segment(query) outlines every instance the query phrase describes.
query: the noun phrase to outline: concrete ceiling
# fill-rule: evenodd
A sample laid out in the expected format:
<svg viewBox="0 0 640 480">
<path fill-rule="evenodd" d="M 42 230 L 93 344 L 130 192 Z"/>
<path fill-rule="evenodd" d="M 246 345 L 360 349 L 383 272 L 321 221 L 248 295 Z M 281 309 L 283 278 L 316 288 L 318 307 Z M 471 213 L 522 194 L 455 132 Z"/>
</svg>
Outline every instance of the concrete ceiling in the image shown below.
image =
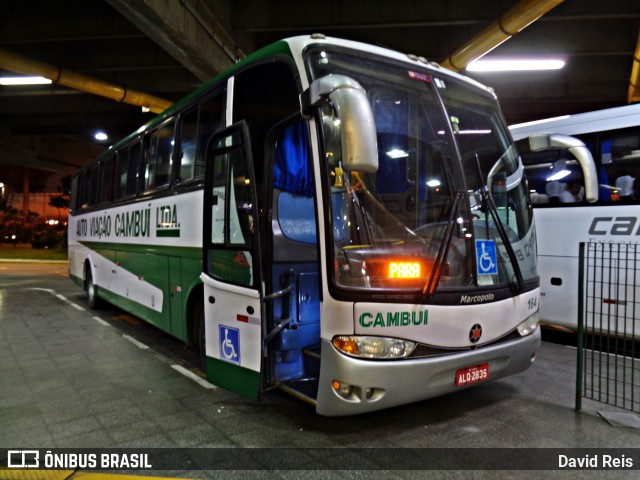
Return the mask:
<svg viewBox="0 0 640 480">
<path fill-rule="evenodd" d="M 0 17 L 0 49 L 170 100 L 176 101 L 237 59 L 268 43 L 287 36 L 317 32 L 377 44 L 440 61 L 515 4 L 518 0 L 395 0 L 299 0 L 293 1 L 227 0 L 22 0 L 7 2 Z M 491 52 L 490 57 L 524 55 L 558 55 L 566 57 L 567 67 L 551 73 L 474 74 L 474 78 L 496 89 L 508 123 L 593 110 L 626 104 L 630 74 L 640 26 L 640 2 L 636 0 L 566 0 L 539 20 Z M 153 116 L 137 107 L 56 85 L 32 87 L 0 87 L 0 162 L 67 173 L 86 163 L 106 146 L 93 139 L 93 133 L 100 128 L 108 133 L 112 142 L 134 130 Z"/>
</svg>

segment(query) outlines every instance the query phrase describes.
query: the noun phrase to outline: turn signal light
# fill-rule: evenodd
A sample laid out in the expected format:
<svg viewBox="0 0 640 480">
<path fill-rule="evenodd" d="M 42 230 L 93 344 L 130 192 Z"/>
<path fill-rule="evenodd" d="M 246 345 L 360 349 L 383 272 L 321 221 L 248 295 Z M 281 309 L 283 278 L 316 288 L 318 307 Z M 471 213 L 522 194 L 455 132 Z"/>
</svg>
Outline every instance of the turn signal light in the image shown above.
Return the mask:
<svg viewBox="0 0 640 480">
<path fill-rule="evenodd" d="M 333 389 L 344 399 L 349 399 L 353 396 L 354 392 L 354 387 L 348 384 L 339 382 L 338 380 L 333 380 L 332 385 Z"/>
<path fill-rule="evenodd" d="M 332 339 L 333 346 L 341 352 L 354 357 L 370 359 L 383 359 L 387 360 L 405 358 L 409 356 L 416 347 L 416 343 L 407 340 L 385 337 L 363 336 L 356 335 L 352 336 L 337 336 Z"/>
<path fill-rule="evenodd" d="M 333 339 L 333 343 L 336 348 L 341 351 L 348 354 L 356 356 L 360 356 L 360 351 L 359 346 L 357 341 L 354 337 L 342 336 L 338 336 Z"/>
</svg>

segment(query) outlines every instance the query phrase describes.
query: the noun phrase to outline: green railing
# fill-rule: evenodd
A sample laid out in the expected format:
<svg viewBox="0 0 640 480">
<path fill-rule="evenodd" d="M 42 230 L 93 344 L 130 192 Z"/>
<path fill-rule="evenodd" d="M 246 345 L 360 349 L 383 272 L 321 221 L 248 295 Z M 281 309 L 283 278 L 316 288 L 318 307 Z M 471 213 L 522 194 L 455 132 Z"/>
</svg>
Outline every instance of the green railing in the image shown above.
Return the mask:
<svg viewBox="0 0 640 480">
<path fill-rule="evenodd" d="M 582 398 L 586 398 L 634 412 L 640 412 L 640 345 L 639 341 L 640 331 L 640 245 L 628 243 L 590 243 L 580 243 L 579 257 L 578 323 L 576 401 L 576 411 L 582 407 Z"/>
</svg>

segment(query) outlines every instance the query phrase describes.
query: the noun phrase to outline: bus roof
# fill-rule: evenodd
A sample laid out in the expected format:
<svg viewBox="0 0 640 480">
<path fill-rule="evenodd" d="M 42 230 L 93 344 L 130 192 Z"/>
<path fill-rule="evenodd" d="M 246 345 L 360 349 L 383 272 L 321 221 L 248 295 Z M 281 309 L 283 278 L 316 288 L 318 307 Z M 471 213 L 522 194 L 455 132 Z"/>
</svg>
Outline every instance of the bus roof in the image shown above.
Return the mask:
<svg viewBox="0 0 640 480">
<path fill-rule="evenodd" d="M 333 45 L 363 51 L 409 64 L 414 64 L 416 68 L 427 69 L 461 80 L 491 95 L 496 98 L 494 90 L 470 78 L 447 69 L 434 62 L 415 55 L 405 54 L 386 48 L 360 42 L 324 36 L 323 33 L 286 38 L 261 48 L 217 75 L 189 94 L 176 102 L 166 110 L 150 120 L 135 131 L 111 145 L 94 160 L 96 161 L 113 153 L 142 133 L 160 123 L 202 95 L 210 89 L 246 66 L 265 58 L 281 55 L 292 57 L 295 61 L 301 61 L 302 53 L 309 45 L 320 44 Z M 302 88 L 308 88 L 306 78 L 302 78 Z M 304 72 L 304 65 L 298 64 L 300 71 Z"/>
<path fill-rule="evenodd" d="M 428 60 L 420 56 L 396 51 L 388 48 L 360 42 L 332 37 L 326 37 L 321 34 L 315 34 L 313 35 L 304 35 L 282 40 L 289 44 L 293 53 L 299 58 L 306 47 L 313 44 L 323 44 L 339 46 L 367 52 L 383 57 L 389 58 L 399 62 L 412 63 L 420 68 L 429 68 L 445 75 L 452 76 L 483 90 L 489 93 L 495 97 L 495 93 L 493 89 L 470 78 L 453 71 L 440 66 L 437 62 Z"/>
<path fill-rule="evenodd" d="M 640 125 L 640 104 L 628 105 L 579 114 L 556 117 L 526 123 L 511 125 L 509 128 L 515 140 L 522 138 L 535 133 L 556 133 L 568 135 L 573 135 L 624 128 Z"/>
</svg>

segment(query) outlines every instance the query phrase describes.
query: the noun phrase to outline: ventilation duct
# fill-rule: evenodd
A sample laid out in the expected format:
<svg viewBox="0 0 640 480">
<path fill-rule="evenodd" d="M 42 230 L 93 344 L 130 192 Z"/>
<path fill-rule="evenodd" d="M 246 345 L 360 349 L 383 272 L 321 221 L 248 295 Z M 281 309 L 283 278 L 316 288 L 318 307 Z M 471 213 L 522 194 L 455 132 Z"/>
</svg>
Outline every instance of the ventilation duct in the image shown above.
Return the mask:
<svg viewBox="0 0 640 480">
<path fill-rule="evenodd" d="M 464 44 L 453 51 L 448 58 L 439 63 L 444 67 L 456 71 L 463 69 L 470 63 L 486 54 L 519 32 L 564 1 L 565 0 L 523 0 L 505 12 L 482 31 Z"/>
<path fill-rule="evenodd" d="M 60 67 L 34 60 L 24 56 L 0 49 L 0 68 L 15 72 L 20 74 L 32 76 L 40 76 L 50 79 L 53 83 L 74 89 L 109 98 L 116 101 L 146 108 L 155 113 L 160 113 L 172 105 L 172 102 L 138 91 L 126 88 L 125 86 L 114 84 L 64 69 Z"/>
</svg>

